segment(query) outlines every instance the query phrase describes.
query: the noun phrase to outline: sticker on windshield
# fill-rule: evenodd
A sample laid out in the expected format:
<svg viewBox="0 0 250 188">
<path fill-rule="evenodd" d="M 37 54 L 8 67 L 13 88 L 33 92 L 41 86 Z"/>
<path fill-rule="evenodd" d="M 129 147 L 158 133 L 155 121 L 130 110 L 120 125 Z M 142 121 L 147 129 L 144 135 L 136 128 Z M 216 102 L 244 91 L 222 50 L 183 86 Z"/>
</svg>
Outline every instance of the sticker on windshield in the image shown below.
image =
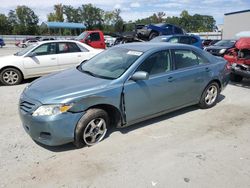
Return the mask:
<svg viewBox="0 0 250 188">
<path fill-rule="evenodd" d="M 128 51 L 127 54 L 129 55 L 133 55 L 138 56 L 142 55 L 142 52 L 136 51 Z"/>
</svg>

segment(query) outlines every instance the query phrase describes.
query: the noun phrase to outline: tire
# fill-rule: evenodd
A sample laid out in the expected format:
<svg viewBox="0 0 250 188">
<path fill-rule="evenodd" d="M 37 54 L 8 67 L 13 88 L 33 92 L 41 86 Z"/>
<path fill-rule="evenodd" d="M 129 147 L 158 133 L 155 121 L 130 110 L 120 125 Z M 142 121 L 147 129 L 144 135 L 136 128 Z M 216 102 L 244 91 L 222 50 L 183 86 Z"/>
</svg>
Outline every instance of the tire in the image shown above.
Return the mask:
<svg viewBox="0 0 250 188">
<path fill-rule="evenodd" d="M 151 32 L 149 36 L 149 40 L 150 40 L 158 36 L 159 34 L 156 32 Z"/>
<path fill-rule="evenodd" d="M 96 144 L 102 140 L 105 136 L 109 128 L 109 120 L 108 113 L 105 111 L 101 109 L 100 109 L 95 108 L 87 110 L 87 111 L 82 117 L 79 121 L 76 127 L 75 132 L 74 144 L 77 148 L 81 148 L 85 146 L 85 145 L 90 146 Z M 102 122 L 101 124 L 99 123 Z"/>
<path fill-rule="evenodd" d="M 204 90 L 199 103 L 200 108 L 205 109 L 210 108 L 216 105 L 219 94 L 220 93 L 219 86 L 216 82 L 213 82 L 209 84 Z"/>
<path fill-rule="evenodd" d="M 234 82 L 241 82 L 243 78 L 242 76 L 231 73 L 230 76 L 230 80 Z"/>
<path fill-rule="evenodd" d="M 16 85 L 21 83 L 23 79 L 22 73 L 17 69 L 13 68 L 5 68 L 7 69 L 3 69 L 0 73 L 0 82 L 4 85 Z"/>
</svg>

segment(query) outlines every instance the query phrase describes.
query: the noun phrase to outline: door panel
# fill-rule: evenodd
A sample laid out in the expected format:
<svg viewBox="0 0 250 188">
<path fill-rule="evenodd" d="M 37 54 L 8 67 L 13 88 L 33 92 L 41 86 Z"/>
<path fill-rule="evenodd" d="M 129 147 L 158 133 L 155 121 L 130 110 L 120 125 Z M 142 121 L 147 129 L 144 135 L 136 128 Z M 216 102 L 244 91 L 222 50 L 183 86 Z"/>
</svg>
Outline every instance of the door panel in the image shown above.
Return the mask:
<svg viewBox="0 0 250 188">
<path fill-rule="evenodd" d="M 34 52 L 36 55 L 32 57 L 24 57 L 23 60 L 23 64 L 27 74 L 27 76 L 38 76 L 46 74 L 53 72 L 58 71 L 58 61 L 56 53 L 56 44 L 54 43 L 47 43 L 39 46 L 31 52 Z"/>
<path fill-rule="evenodd" d="M 62 42 L 58 43 L 58 61 L 59 69 L 62 70 L 73 67 L 81 63 L 86 57 L 85 58 L 86 54 L 85 53 L 89 54 L 88 53 L 90 52 L 82 52 L 78 46 L 75 43 L 71 42 Z"/>
</svg>

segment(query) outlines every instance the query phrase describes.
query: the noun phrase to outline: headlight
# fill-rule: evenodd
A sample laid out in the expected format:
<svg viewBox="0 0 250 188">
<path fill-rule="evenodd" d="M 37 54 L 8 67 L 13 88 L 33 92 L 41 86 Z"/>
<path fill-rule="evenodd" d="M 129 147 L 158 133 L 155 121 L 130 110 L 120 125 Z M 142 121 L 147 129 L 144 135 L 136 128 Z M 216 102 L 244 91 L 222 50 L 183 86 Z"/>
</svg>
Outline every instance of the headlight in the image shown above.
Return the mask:
<svg viewBox="0 0 250 188">
<path fill-rule="evenodd" d="M 218 52 L 221 54 L 225 53 L 226 49 L 222 49 Z"/>
<path fill-rule="evenodd" d="M 44 116 L 57 115 L 68 111 L 72 106 L 73 105 L 58 104 L 60 105 L 43 105 L 41 106 L 33 112 L 32 116 Z"/>
</svg>

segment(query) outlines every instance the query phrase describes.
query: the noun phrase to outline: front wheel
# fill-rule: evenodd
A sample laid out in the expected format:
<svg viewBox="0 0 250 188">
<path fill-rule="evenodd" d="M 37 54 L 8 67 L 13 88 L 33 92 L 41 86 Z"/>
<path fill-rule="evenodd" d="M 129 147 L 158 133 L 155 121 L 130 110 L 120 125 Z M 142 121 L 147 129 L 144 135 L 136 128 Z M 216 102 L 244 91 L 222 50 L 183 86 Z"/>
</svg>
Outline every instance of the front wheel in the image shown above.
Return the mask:
<svg viewBox="0 0 250 188">
<path fill-rule="evenodd" d="M 219 85 L 215 82 L 213 82 L 209 84 L 205 89 L 206 90 L 204 90 L 199 103 L 200 108 L 205 109 L 213 107 L 217 102 L 217 98 L 218 98 L 220 92 L 219 91 Z"/>
<path fill-rule="evenodd" d="M 3 70 L 2 70 L 0 74 L 0 80 L 2 84 L 7 85 L 16 85 L 20 83 L 21 83 L 22 79 L 23 79 L 22 74 L 20 71 L 14 68 L 7 68 Z"/>
<path fill-rule="evenodd" d="M 77 148 L 80 148 L 86 145 L 91 146 L 101 141 L 105 136 L 108 130 L 109 124 L 109 118 L 107 112 L 101 109 L 93 109 L 95 108 L 87 110 L 87 111 L 82 117 L 79 121 L 76 127 L 74 143 Z"/>
</svg>

